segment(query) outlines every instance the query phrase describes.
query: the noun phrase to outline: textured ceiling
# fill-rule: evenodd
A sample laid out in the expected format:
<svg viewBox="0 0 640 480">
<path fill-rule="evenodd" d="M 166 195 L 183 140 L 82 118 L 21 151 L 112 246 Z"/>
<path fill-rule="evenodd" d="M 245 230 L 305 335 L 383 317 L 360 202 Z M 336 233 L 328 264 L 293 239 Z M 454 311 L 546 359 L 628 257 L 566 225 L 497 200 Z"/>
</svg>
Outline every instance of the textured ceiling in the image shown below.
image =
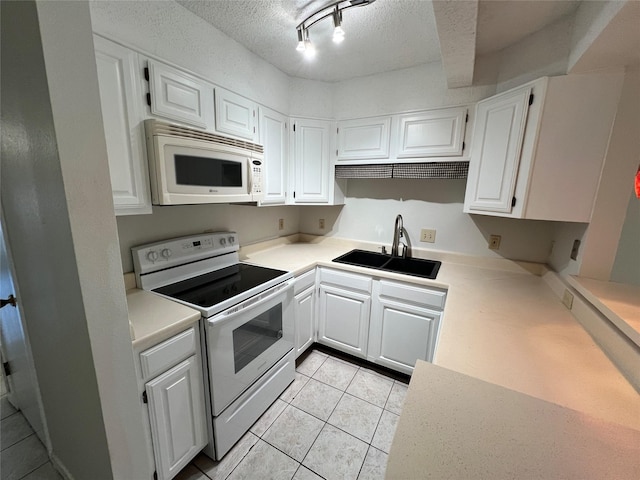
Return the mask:
<svg viewBox="0 0 640 480">
<path fill-rule="evenodd" d="M 346 33 L 344 42 L 336 46 L 331 40 L 333 25 L 330 18 L 320 21 L 308 31 L 317 51 L 315 59 L 309 61 L 295 49 L 297 43 L 296 26 L 308 16 L 333 1 L 324 0 L 177 0 L 180 4 L 290 76 L 326 81 L 336 81 L 414 66 L 441 60 L 440 47 L 431 0 L 376 0 L 372 5 L 351 8 L 343 12 L 343 27 Z M 476 48 L 477 53 L 489 53 L 506 47 L 568 14 L 574 13 L 579 1 L 481 0 L 479 3 Z"/>
</svg>

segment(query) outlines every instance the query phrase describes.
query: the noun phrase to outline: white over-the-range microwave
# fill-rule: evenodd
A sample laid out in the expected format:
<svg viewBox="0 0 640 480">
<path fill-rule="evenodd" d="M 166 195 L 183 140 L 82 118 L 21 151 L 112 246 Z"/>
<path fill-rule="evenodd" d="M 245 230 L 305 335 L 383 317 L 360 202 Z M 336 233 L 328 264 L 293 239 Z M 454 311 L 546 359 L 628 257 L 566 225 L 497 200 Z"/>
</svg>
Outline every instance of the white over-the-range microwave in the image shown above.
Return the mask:
<svg viewBox="0 0 640 480">
<path fill-rule="evenodd" d="M 152 198 L 152 203 L 156 205 L 257 202 L 263 198 L 262 180 L 263 162 L 263 146 L 254 143 L 155 120 L 145 120 L 145 126 Z"/>
</svg>

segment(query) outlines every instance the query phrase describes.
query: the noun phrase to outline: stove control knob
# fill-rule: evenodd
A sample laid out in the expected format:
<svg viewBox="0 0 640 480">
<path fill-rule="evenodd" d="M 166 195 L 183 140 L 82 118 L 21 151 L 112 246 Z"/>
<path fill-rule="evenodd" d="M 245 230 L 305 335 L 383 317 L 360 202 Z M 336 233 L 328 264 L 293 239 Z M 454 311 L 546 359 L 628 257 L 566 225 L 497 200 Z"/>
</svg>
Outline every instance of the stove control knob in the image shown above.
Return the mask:
<svg viewBox="0 0 640 480">
<path fill-rule="evenodd" d="M 153 250 L 152 250 L 147 253 L 146 257 L 149 261 L 153 262 L 157 261 L 158 257 L 158 252 Z"/>
<path fill-rule="evenodd" d="M 222 246 L 226 245 L 226 239 L 224 238 L 220 238 L 220 243 Z"/>
<path fill-rule="evenodd" d="M 172 255 L 172 251 L 170 249 L 166 248 L 165 248 L 161 250 L 160 254 L 163 258 L 168 260 L 171 256 Z"/>
<path fill-rule="evenodd" d="M 228 236 L 228 240 L 230 244 L 233 244 L 235 242 L 235 238 L 234 236 L 230 236 L 229 238 Z"/>
</svg>

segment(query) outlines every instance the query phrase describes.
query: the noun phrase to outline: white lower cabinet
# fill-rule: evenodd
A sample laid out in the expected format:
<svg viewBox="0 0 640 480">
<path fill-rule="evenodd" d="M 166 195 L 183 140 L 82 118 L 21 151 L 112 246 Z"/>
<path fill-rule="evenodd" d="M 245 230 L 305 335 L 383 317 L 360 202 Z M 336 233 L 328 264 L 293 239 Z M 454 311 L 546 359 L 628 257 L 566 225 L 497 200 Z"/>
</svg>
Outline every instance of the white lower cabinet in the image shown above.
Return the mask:
<svg viewBox="0 0 640 480">
<path fill-rule="evenodd" d="M 296 358 L 314 343 L 316 339 L 316 293 L 315 270 L 314 269 L 296 278 L 294 289 L 295 340 L 295 352 Z"/>
<path fill-rule="evenodd" d="M 372 307 L 367 360 L 411 375 L 417 359 L 433 361 L 442 315 L 445 292 L 437 290 L 432 290 L 416 286 L 381 280 L 374 285 L 374 299 Z M 432 296 L 436 298 L 435 305 L 429 304 Z M 442 302 L 437 301 L 441 298 Z"/>
<path fill-rule="evenodd" d="M 372 278 L 336 270 L 321 268 L 319 276 L 319 304 L 318 327 L 318 342 L 322 343 L 358 357 L 367 358 L 367 344 L 369 332 L 369 321 L 371 302 L 371 290 Z"/>
<path fill-rule="evenodd" d="M 372 278 L 367 276 L 321 267 L 319 274 L 318 342 L 344 352 L 403 373 L 412 374 L 417 359 L 433 362 L 443 317 L 446 291 L 411 283 Z"/>
<path fill-rule="evenodd" d="M 144 389 L 143 398 L 148 406 L 149 423 L 157 478 L 161 480 L 169 480 L 178 474 L 207 444 L 206 420 L 202 371 L 199 347 L 198 331 L 193 327 L 145 351 L 140 354 L 142 376 Z"/>
</svg>

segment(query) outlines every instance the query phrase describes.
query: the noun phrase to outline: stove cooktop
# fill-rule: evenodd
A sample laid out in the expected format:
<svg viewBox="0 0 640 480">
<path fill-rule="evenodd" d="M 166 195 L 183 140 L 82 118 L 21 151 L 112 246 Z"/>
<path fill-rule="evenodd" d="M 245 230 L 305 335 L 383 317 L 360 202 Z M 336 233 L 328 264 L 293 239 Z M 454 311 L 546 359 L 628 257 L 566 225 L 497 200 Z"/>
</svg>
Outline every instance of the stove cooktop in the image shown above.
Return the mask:
<svg viewBox="0 0 640 480">
<path fill-rule="evenodd" d="M 237 264 L 152 290 L 154 292 L 192 304 L 200 307 L 207 308 L 214 306 L 286 274 L 288 273 L 280 270 L 241 263 Z"/>
</svg>

